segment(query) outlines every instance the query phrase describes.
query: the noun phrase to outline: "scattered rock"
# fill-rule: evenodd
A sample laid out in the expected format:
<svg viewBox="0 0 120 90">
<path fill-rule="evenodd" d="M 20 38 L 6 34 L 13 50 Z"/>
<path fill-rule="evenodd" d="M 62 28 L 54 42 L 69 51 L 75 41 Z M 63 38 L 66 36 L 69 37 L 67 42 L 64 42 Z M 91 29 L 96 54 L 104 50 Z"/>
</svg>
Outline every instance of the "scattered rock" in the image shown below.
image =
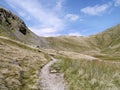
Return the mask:
<svg viewBox="0 0 120 90">
<path fill-rule="evenodd" d="M 51 72 L 49 73 L 56 73 L 58 72 L 54 69 L 49 71 Z"/>
</svg>

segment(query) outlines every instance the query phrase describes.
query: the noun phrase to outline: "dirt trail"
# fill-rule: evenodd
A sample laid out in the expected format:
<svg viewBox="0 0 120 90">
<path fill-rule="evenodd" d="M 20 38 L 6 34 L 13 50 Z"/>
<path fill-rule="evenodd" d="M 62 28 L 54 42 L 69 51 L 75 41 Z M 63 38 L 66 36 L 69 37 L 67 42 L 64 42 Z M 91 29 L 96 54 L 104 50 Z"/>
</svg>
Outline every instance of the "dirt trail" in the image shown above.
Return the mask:
<svg viewBox="0 0 120 90">
<path fill-rule="evenodd" d="M 56 62 L 57 62 L 57 60 L 53 58 L 52 57 L 52 61 L 51 61 L 47 64 L 41 69 L 40 78 L 40 83 L 43 89 L 41 90 L 68 90 L 67 87 L 67 86 L 64 80 L 63 75 L 64 74 L 54 73 L 50 73 L 49 70 L 50 66 Z M 91 56 L 85 55 L 81 55 L 80 59 L 81 58 L 83 57 L 90 61 L 95 60 L 106 63 L 116 63 L 114 64 L 120 63 L 120 62 L 109 61 L 105 61 L 97 58 L 95 58 Z"/>
<path fill-rule="evenodd" d="M 52 59 L 52 61 L 51 61 L 42 68 L 40 75 L 40 82 L 43 89 L 44 90 L 67 90 L 65 82 L 62 74 L 54 73 L 50 73 L 49 71 L 49 67 L 57 61 L 56 59 Z"/>
</svg>

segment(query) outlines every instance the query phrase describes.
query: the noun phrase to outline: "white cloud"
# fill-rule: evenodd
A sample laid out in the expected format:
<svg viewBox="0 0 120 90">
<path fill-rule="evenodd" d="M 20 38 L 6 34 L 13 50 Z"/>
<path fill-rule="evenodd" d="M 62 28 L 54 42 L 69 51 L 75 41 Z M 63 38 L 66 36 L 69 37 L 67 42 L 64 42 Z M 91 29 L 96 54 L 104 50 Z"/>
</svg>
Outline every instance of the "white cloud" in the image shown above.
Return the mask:
<svg viewBox="0 0 120 90">
<path fill-rule="evenodd" d="M 116 6 L 120 6 L 120 0 L 114 0 L 114 5 Z"/>
<path fill-rule="evenodd" d="M 42 34 L 39 32 L 48 33 L 46 34 L 51 33 L 55 33 L 63 29 L 64 27 L 64 22 L 60 17 L 59 15 L 55 13 L 55 9 L 58 10 L 59 8 L 59 11 L 62 7 L 62 3 L 61 1 L 57 1 L 55 6 L 54 9 L 50 8 L 45 8 L 44 5 L 41 4 L 39 0 L 33 0 L 35 1 L 27 0 L 7 0 L 9 1 L 5 1 L 10 5 L 13 5 L 14 7 L 14 11 L 15 9 L 17 13 L 21 16 L 27 16 L 24 18 L 29 20 L 31 16 L 33 20 L 34 18 L 34 21 L 38 22 L 37 25 L 31 27 L 33 27 L 36 29 L 30 28 L 33 29 L 34 32 L 38 32 L 40 33 L 36 33 L 40 35 Z M 23 12 L 18 12 L 21 10 Z M 39 28 L 38 26 L 39 24 Z"/>
<path fill-rule="evenodd" d="M 82 12 L 89 15 L 100 15 L 106 11 L 111 5 L 111 3 L 106 4 L 101 5 L 89 6 L 81 9 L 81 13 Z"/>
<path fill-rule="evenodd" d="M 18 14 L 23 17 L 27 16 L 26 15 L 26 13 L 22 11 L 19 11 Z"/>
<path fill-rule="evenodd" d="M 25 17 L 26 20 L 29 21 L 31 20 L 31 17 L 29 16 L 24 12 L 20 10 L 18 10 L 19 12 L 18 13 L 21 17 Z"/>
<path fill-rule="evenodd" d="M 34 33 L 38 34 L 37 35 L 49 37 L 47 36 L 59 36 L 61 34 L 58 34 L 54 28 L 41 28 L 40 30 L 40 27 L 30 27 L 31 30 L 35 32 Z"/>
<path fill-rule="evenodd" d="M 62 3 L 63 5 L 63 0 L 58 0 L 56 3 L 55 7 L 54 8 L 55 11 L 60 11 L 63 7 Z"/>
<path fill-rule="evenodd" d="M 67 35 L 71 36 L 83 36 L 78 32 L 72 32 Z"/>
<path fill-rule="evenodd" d="M 79 19 L 79 16 L 75 14 L 68 14 L 64 17 L 67 19 L 71 21 L 75 21 Z"/>
</svg>

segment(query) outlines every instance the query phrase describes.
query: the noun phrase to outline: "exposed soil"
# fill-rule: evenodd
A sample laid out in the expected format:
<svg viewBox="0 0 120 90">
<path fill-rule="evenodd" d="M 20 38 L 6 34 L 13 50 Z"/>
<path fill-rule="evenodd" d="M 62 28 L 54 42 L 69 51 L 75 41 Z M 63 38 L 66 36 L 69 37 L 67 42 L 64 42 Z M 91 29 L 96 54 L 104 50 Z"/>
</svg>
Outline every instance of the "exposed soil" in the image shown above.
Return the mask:
<svg viewBox="0 0 120 90">
<path fill-rule="evenodd" d="M 44 90 L 67 90 L 66 84 L 63 77 L 63 74 L 57 73 L 51 73 L 49 70 L 50 66 L 56 62 L 57 60 L 56 59 L 52 59 L 52 61 L 51 61 L 42 68 L 40 75 L 40 82 L 43 89 Z"/>
</svg>

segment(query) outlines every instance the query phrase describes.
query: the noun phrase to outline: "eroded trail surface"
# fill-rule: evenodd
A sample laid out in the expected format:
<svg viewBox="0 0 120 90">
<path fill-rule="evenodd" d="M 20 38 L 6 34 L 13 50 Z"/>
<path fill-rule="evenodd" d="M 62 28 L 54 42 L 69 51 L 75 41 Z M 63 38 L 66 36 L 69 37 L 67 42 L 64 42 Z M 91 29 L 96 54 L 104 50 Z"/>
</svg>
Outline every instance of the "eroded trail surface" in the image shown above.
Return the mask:
<svg viewBox="0 0 120 90">
<path fill-rule="evenodd" d="M 51 61 L 42 68 L 40 75 L 40 82 L 43 89 L 44 90 L 67 90 L 65 82 L 62 74 L 54 73 L 50 73 L 49 70 L 50 66 L 56 62 L 58 61 L 56 59 L 52 59 L 52 61 Z"/>
</svg>

